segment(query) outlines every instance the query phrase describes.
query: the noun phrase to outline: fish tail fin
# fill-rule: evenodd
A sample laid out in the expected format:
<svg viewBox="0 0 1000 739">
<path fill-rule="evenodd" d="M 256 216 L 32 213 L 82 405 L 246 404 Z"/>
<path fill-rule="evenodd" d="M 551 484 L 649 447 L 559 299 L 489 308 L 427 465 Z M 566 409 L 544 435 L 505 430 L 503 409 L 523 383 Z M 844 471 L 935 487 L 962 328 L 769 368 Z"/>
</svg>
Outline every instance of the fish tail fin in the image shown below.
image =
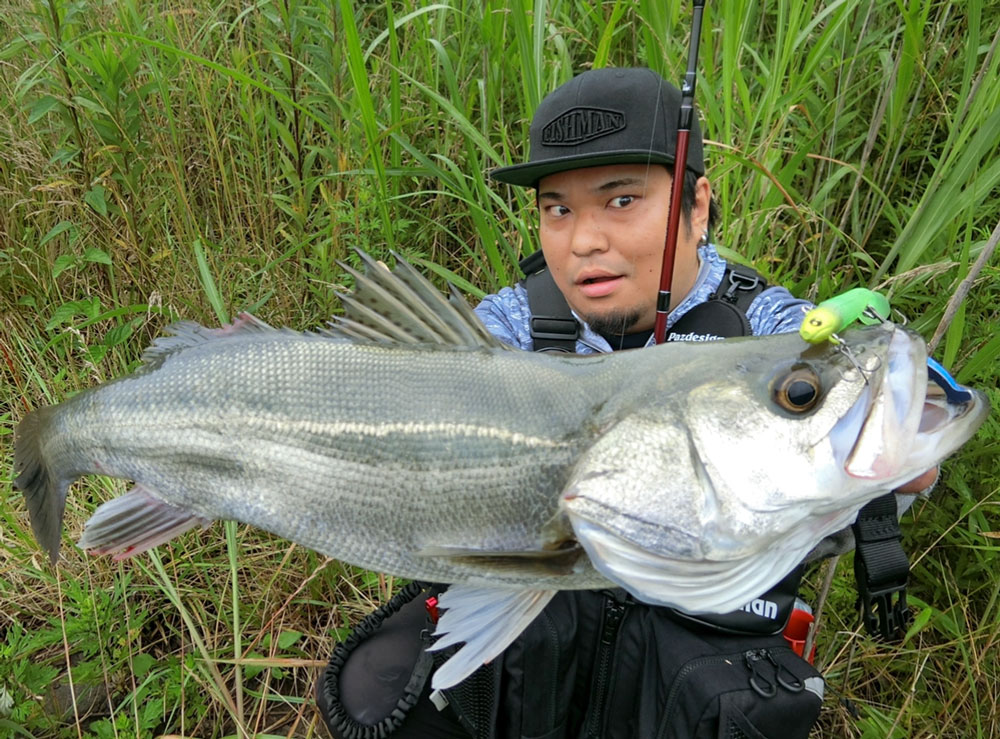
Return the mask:
<svg viewBox="0 0 1000 739">
<path fill-rule="evenodd" d="M 133 488 L 123 495 L 101 504 L 85 525 L 84 531 L 78 542 L 79 546 L 93 554 L 114 554 L 114 560 L 126 559 L 153 548 L 198 525 L 206 526 L 212 521 L 200 517 L 191 512 L 164 502 L 154 491 L 138 483 Z"/>
<path fill-rule="evenodd" d="M 63 515 L 68 487 L 74 478 L 57 474 L 46 457 L 43 446 L 49 432 L 57 406 L 49 406 L 32 411 L 18 425 L 15 432 L 14 470 L 16 475 L 12 486 L 23 493 L 35 538 L 47 553 L 54 564 L 58 556 Z"/>
</svg>

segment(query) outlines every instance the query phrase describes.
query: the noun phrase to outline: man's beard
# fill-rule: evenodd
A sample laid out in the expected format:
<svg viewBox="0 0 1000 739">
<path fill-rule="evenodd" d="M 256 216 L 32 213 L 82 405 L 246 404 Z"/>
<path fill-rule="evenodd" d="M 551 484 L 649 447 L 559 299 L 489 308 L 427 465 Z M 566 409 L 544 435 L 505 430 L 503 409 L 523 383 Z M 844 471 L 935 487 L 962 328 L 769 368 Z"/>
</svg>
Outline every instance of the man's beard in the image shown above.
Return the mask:
<svg viewBox="0 0 1000 739">
<path fill-rule="evenodd" d="M 580 315 L 592 330 L 601 335 L 622 335 L 628 333 L 641 319 L 641 311 L 637 309 L 618 309 L 602 314 Z"/>
</svg>

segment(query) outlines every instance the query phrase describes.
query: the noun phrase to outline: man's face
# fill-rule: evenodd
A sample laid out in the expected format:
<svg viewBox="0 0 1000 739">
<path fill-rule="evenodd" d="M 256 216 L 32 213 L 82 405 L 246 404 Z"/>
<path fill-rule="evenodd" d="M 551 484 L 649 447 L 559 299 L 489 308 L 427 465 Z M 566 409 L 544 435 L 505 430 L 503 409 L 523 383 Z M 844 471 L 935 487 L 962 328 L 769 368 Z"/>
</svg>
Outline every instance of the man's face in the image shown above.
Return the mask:
<svg viewBox="0 0 1000 739">
<path fill-rule="evenodd" d="M 651 329 L 655 322 L 655 310 L 669 208 L 671 176 L 663 165 L 621 164 L 565 171 L 542 178 L 538 184 L 538 202 L 540 210 L 540 240 L 549 270 L 571 308 L 594 329 L 603 333 L 626 333 Z M 696 203 L 689 227 L 682 215 L 674 269 L 671 308 L 681 301 L 692 286 L 698 270 L 697 245 L 707 223 L 710 188 L 706 179 L 700 178 L 696 192 Z"/>
</svg>

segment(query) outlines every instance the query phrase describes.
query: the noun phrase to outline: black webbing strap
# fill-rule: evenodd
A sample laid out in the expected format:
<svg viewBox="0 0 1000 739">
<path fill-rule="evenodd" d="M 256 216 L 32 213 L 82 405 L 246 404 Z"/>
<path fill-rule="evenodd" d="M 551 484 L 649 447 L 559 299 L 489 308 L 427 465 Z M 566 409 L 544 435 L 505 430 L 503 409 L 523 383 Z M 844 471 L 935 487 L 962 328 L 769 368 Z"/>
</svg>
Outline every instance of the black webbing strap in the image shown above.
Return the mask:
<svg viewBox="0 0 1000 739">
<path fill-rule="evenodd" d="M 529 328 L 533 344 L 532 350 L 536 352 L 553 351 L 572 353 L 576 352 L 576 342 L 580 333 L 580 328 L 560 290 L 556 286 L 552 277 L 545 264 L 542 252 L 539 250 L 520 261 L 519 265 L 525 275 L 523 283 L 527 292 L 529 304 L 532 316 Z"/>
<path fill-rule="evenodd" d="M 767 286 L 766 282 L 754 269 L 739 264 L 728 262 L 722 280 L 713 297 L 734 304 L 745 314 L 753 301 Z"/>
<path fill-rule="evenodd" d="M 872 501 L 862 508 L 853 527 L 856 546 L 854 564 L 862 622 L 869 635 L 887 640 L 899 640 L 904 636 L 910 616 L 906 601 L 906 588 L 909 570 L 908 558 L 901 545 L 901 531 L 899 527 L 895 495 L 890 493 Z"/>
</svg>

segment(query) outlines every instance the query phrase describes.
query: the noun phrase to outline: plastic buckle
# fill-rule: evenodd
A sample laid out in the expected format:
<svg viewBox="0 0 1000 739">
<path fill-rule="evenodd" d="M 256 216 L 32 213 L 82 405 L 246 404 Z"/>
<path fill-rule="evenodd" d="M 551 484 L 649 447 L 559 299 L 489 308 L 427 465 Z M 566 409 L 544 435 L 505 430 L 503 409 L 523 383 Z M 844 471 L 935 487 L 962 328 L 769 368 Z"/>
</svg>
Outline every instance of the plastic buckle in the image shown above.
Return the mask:
<svg viewBox="0 0 1000 739">
<path fill-rule="evenodd" d="M 906 582 L 871 591 L 864 587 L 859 588 L 859 597 L 862 621 L 866 631 L 870 636 L 879 637 L 887 641 L 897 641 L 903 638 L 911 616 L 906 601 Z"/>
<path fill-rule="evenodd" d="M 579 327 L 576 319 L 566 319 L 535 316 L 530 321 L 530 334 L 533 339 L 564 340 L 575 341 L 579 335 Z"/>
<path fill-rule="evenodd" d="M 432 624 L 437 624 L 439 620 L 438 598 L 435 596 L 431 596 L 425 599 L 425 608 Z"/>
<path fill-rule="evenodd" d="M 722 299 L 735 303 L 736 301 L 735 294 L 737 290 L 755 290 L 761 281 L 761 277 L 757 275 L 742 274 L 738 273 L 734 270 L 730 270 L 729 277 L 729 286 Z"/>
<path fill-rule="evenodd" d="M 805 646 L 815 621 L 811 608 L 802 599 L 796 598 L 794 608 L 782 633 L 785 639 L 796 654 L 813 665 L 817 646 L 814 638 L 809 655 L 805 655 Z"/>
</svg>

